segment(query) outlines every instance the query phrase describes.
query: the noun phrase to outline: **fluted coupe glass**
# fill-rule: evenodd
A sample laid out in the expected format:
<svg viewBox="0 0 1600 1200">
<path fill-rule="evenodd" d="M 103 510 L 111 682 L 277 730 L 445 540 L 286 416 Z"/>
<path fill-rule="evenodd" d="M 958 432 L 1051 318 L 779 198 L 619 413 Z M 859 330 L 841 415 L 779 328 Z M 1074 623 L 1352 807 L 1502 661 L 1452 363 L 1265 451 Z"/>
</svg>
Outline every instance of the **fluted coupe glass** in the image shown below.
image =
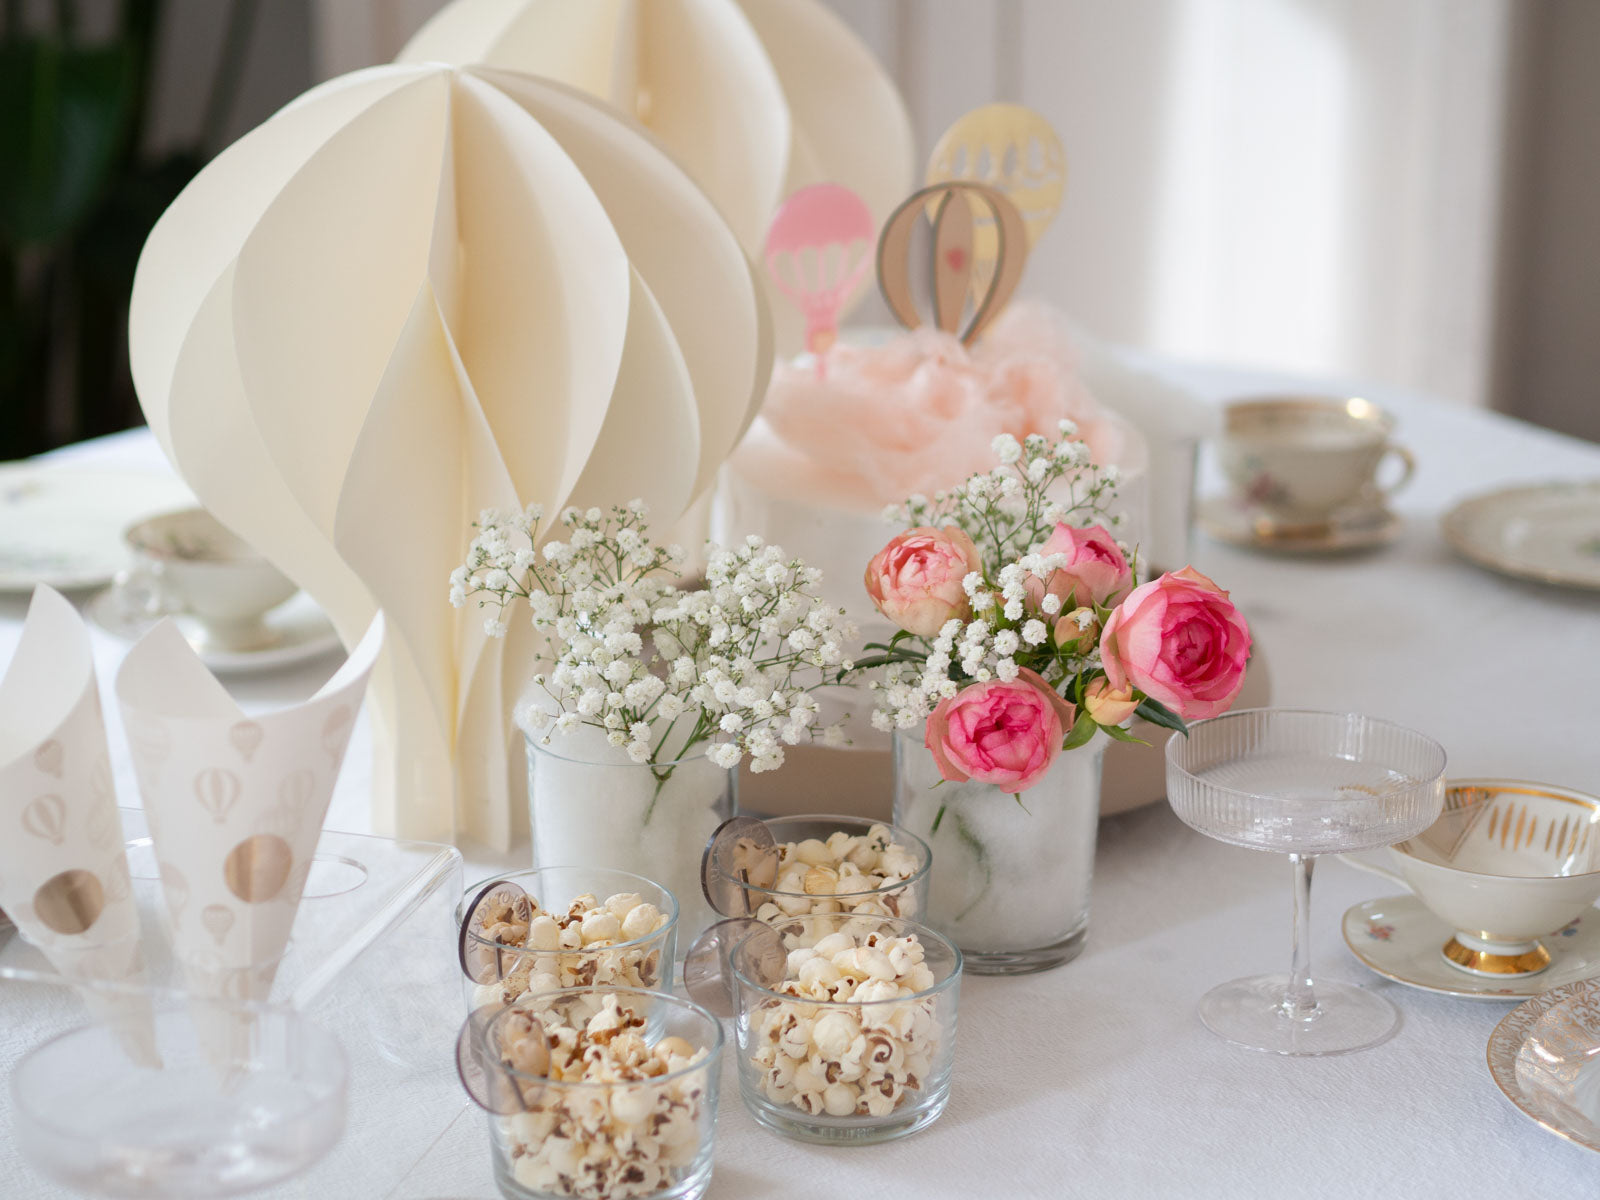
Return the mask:
<svg viewBox="0 0 1600 1200">
<path fill-rule="evenodd" d="M 1445 753 L 1435 740 L 1390 722 L 1360 715 L 1283 709 L 1241 710 L 1191 725 L 1187 737 L 1172 736 L 1166 747 L 1168 799 L 1180 819 L 1203 834 L 1235 846 L 1289 854 L 1294 880 L 1294 935 L 1290 974 L 1255 976 L 1220 985 L 1200 1000 L 1200 1018 L 1215 1034 L 1243 1047 L 1287 1055 L 1330 1055 L 1368 1048 L 1391 1037 L 1398 1025 L 1398 1012 L 1386 999 L 1355 986 L 1326 982 L 1313 987 L 1310 965 L 1309 904 L 1313 868 L 1317 854 L 1373 849 L 1411 838 L 1434 822 L 1443 804 Z"/>
</svg>

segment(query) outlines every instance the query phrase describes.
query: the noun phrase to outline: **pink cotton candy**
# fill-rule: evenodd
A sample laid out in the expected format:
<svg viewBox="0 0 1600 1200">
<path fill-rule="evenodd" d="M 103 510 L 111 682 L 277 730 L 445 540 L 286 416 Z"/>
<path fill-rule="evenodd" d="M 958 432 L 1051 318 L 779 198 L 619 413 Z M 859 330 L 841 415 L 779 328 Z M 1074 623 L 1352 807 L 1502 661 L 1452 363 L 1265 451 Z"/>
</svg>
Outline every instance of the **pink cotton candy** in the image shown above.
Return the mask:
<svg viewBox="0 0 1600 1200">
<path fill-rule="evenodd" d="M 1033 433 L 1056 439 L 1060 419 L 1075 421 L 1095 463 L 1109 463 L 1120 450 L 1120 435 L 1078 378 L 1070 337 L 1056 312 L 1038 303 L 1020 303 L 1008 309 L 970 351 L 953 336 L 927 327 L 903 334 L 878 347 L 835 345 L 828 353 L 825 380 L 807 365 L 778 365 L 761 416 L 786 449 L 811 462 L 817 474 L 858 501 L 883 504 L 947 488 L 996 465 L 989 445 L 997 434 L 1008 433 L 1020 440 Z"/>
</svg>

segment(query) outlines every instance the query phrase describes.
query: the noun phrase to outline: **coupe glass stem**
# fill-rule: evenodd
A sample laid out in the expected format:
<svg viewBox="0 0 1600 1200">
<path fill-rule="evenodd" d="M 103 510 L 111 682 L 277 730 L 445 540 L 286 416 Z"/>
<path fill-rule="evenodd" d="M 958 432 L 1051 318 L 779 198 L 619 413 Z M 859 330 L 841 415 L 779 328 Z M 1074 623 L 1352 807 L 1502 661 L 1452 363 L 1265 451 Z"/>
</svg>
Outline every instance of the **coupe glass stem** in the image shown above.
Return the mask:
<svg viewBox="0 0 1600 1200">
<path fill-rule="evenodd" d="M 1310 968 L 1310 911 L 1311 885 L 1316 856 L 1293 853 L 1289 856 L 1293 875 L 1293 937 L 1292 962 L 1286 992 L 1280 1007 L 1284 1016 L 1297 1021 L 1310 1021 L 1318 1015 Z"/>
</svg>

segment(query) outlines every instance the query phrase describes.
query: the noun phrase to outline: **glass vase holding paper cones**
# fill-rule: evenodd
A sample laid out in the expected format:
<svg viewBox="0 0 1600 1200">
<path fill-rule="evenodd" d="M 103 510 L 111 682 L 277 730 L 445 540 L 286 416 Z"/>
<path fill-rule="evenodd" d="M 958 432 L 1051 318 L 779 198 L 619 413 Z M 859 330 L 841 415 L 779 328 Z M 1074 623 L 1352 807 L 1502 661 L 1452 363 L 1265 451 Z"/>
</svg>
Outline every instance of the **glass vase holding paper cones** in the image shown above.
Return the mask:
<svg viewBox="0 0 1600 1200">
<path fill-rule="evenodd" d="M 1136 551 L 1116 540 L 1104 515 L 1115 478 L 1091 463 L 1070 422 L 1062 422 L 1060 439 L 996 437 L 992 447 L 1000 466 L 930 500 L 915 496 L 896 515 L 909 528 L 892 538 L 867 566 L 864 585 L 875 607 L 899 629 L 887 642 L 869 644 L 856 670 L 873 672 L 878 701 L 873 723 L 895 735 L 895 821 L 931 842 L 934 854 L 928 922 L 957 941 L 974 973 L 1021 974 L 1065 963 L 1081 951 L 1087 930 L 1101 763 L 1107 740 L 1135 740 L 1124 726 L 1136 715 L 1171 730 L 1227 710 L 1241 687 L 1251 642 L 1248 627 L 1223 590 L 1190 568 L 1139 584 Z"/>
<path fill-rule="evenodd" d="M 533 855 L 537 866 L 606 866 L 632 871 L 667 886 L 681 905 L 679 946 L 685 950 L 712 916 L 700 893 L 697 864 L 708 837 L 736 808 L 733 771 L 748 755 L 752 771 L 774 770 L 784 762 L 784 747 L 812 739 L 819 706 L 812 693 L 850 665 L 845 653 L 855 634 L 841 612 L 818 599 L 819 572 L 756 537 L 733 549 L 710 549 L 703 589 L 682 586 L 682 550 L 653 542 L 642 503 L 566 511 L 550 530 L 539 511 L 485 514 L 464 565 L 451 577 L 452 602 L 487 607 L 490 633 L 500 634 L 523 600 L 535 629 L 549 635 L 554 654 L 541 664 L 516 714 L 528 737 Z"/>
</svg>

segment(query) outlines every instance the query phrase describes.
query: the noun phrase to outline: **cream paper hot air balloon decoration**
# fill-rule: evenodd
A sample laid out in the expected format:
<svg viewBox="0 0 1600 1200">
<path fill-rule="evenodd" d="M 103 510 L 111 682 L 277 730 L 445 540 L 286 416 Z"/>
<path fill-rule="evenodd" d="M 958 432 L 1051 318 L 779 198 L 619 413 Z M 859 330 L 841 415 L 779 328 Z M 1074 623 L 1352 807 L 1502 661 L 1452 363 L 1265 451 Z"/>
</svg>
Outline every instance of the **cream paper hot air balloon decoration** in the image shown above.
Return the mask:
<svg viewBox="0 0 1600 1200">
<path fill-rule="evenodd" d="M 390 637 L 373 676 L 376 827 L 432 839 L 464 831 L 503 847 L 511 836 L 521 758 L 510 753 L 512 700 L 534 662 L 531 628 L 490 640 L 479 616 L 448 604 L 448 574 L 463 558 L 476 514 L 487 508 L 611 504 L 641 497 L 667 523 L 704 490 L 750 420 L 770 369 L 770 333 L 750 261 L 710 200 L 652 139 L 602 105 L 560 84 L 492 68 L 427 64 L 372 67 L 311 90 L 223 153 L 181 194 L 150 235 L 135 280 L 129 331 L 134 379 L 152 431 L 203 504 L 305 588 L 328 612 L 348 647 L 382 608 Z M 207 796 L 224 803 L 226 781 L 209 781 Z"/>
<path fill-rule="evenodd" d="M 777 205 L 801 187 L 823 183 L 841 184 L 862 196 L 878 226 L 911 187 L 915 172 L 914 139 L 906 109 L 892 81 L 868 49 L 837 15 L 815 0 L 455 0 L 435 16 L 403 49 L 399 60 L 489 64 L 561 80 L 609 103 L 653 132 L 719 206 L 750 256 L 758 258 Z M 778 350 L 784 356 L 802 349 L 805 323 L 794 307 L 769 290 Z"/>
</svg>

